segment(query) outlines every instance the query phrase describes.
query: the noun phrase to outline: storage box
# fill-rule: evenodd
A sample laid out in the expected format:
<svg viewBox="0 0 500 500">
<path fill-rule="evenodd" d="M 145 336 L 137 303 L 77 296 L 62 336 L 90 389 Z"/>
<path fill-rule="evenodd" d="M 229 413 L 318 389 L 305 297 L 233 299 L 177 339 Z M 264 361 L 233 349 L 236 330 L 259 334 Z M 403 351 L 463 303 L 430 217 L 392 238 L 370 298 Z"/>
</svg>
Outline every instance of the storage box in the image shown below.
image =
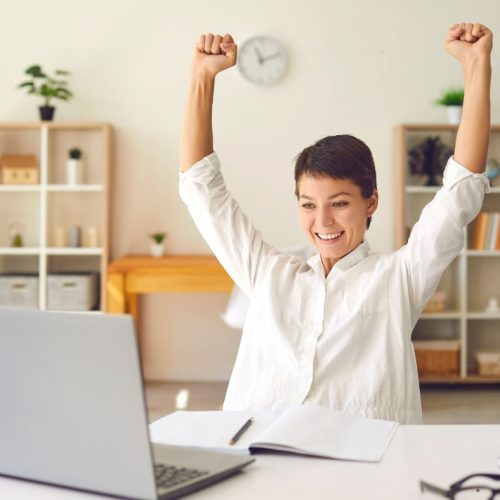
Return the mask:
<svg viewBox="0 0 500 500">
<path fill-rule="evenodd" d="M 3 155 L 1 162 L 1 168 L 0 172 L 1 176 L 1 182 L 5 184 L 39 184 L 39 169 L 37 160 L 34 155 Z"/>
<path fill-rule="evenodd" d="M 460 344 L 460 340 L 414 340 L 413 344 L 415 351 L 418 373 L 421 376 L 455 376 L 459 374 L 459 364 Z"/>
<path fill-rule="evenodd" d="M 478 366 L 478 375 L 487 377 L 490 376 L 500 376 L 500 351 L 489 350 L 491 351 L 475 351 L 476 359 Z"/>
<path fill-rule="evenodd" d="M 51 310 L 66 310 L 81 311 L 92 310 L 97 306 L 98 300 L 98 275 L 95 273 L 75 273 L 71 274 L 49 274 L 47 277 L 47 308 Z"/>
<path fill-rule="evenodd" d="M 38 308 L 39 280 L 37 275 L 29 274 L 22 274 L 10 275 L 0 275 L 0 305 L 5 306 L 25 307 L 32 308 Z"/>
</svg>

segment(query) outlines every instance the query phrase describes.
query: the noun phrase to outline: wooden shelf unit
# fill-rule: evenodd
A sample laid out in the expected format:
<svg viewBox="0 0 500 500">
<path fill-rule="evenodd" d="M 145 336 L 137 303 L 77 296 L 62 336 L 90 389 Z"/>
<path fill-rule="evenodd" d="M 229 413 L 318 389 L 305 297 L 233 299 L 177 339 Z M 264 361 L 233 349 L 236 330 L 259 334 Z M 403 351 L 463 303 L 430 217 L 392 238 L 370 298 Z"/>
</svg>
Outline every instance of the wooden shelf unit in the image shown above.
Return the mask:
<svg viewBox="0 0 500 500">
<path fill-rule="evenodd" d="M 486 377 L 478 376 L 474 358 L 474 351 L 480 349 L 500 349 L 500 314 L 492 314 L 484 312 L 487 296 L 496 296 L 500 301 L 500 288 L 498 282 L 500 275 L 500 251 L 484 251 L 472 250 L 468 248 L 470 226 L 464 233 L 464 249 L 446 271 L 438 288 L 446 290 L 453 303 L 449 306 L 449 310 L 438 313 L 423 313 L 415 328 L 415 338 L 457 339 L 461 340 L 460 363 L 460 373 L 455 377 L 421 377 L 421 383 L 500 383 L 500 377 Z M 394 249 L 399 248 L 407 242 L 407 226 L 413 225 L 418 219 L 421 210 L 433 197 L 440 188 L 418 185 L 419 180 L 409 174 L 408 161 L 408 149 L 428 136 L 439 136 L 453 150 L 458 126 L 445 124 L 401 124 L 394 128 L 394 234 Z M 495 184 L 486 196 L 482 210 L 500 212 L 500 181 L 498 177 Z M 500 124 L 492 124 L 491 130 L 490 148 L 488 158 L 500 159 Z"/>
<path fill-rule="evenodd" d="M 106 311 L 106 292 L 107 268 L 109 260 L 111 151 L 112 129 L 109 124 L 98 122 L 0 122 L 0 157 L 6 154 L 35 154 L 39 162 L 39 185 L 10 185 L 0 184 L 0 209 L 5 215 L 0 222 L 0 274 L 29 272 L 39 276 L 39 309 L 47 309 L 47 275 L 52 272 L 99 272 L 100 285 L 99 310 Z M 85 245 L 86 230 L 91 226 L 98 230 L 99 247 L 54 247 L 55 228 L 59 226 L 69 231 L 69 226 L 75 224 L 82 228 L 82 240 Z M 65 166 L 68 148 L 79 147 L 83 153 L 84 183 L 79 185 L 67 185 L 65 175 Z M 20 248 L 9 247 L 7 230 L 9 223 L 20 222 L 25 226 L 24 236 L 25 246 Z"/>
</svg>

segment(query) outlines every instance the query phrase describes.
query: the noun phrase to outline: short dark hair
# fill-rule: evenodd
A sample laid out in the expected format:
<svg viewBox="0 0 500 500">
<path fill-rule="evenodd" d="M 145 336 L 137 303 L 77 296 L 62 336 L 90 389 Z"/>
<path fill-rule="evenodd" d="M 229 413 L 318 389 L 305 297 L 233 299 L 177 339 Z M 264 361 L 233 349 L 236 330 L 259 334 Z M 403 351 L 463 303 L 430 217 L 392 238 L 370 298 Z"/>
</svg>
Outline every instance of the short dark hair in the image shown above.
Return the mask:
<svg viewBox="0 0 500 500">
<path fill-rule="evenodd" d="M 350 180 L 359 187 L 364 198 L 370 198 L 377 187 L 376 172 L 372 154 L 368 146 L 362 141 L 351 135 L 336 135 L 322 138 L 312 145 L 307 147 L 295 157 L 295 193 L 298 199 L 298 182 L 303 175 L 314 177 L 330 177 L 336 179 L 346 179 Z M 371 216 L 367 222 L 367 229 L 371 222 Z"/>
</svg>

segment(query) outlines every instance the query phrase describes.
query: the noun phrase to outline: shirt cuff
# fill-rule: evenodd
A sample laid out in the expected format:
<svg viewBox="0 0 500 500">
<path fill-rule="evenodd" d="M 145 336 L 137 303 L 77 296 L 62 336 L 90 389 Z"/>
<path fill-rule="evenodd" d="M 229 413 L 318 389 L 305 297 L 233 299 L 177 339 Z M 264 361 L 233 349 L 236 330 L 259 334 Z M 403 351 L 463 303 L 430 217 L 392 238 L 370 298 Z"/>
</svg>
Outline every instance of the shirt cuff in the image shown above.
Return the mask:
<svg viewBox="0 0 500 500">
<path fill-rule="evenodd" d="M 180 180 L 185 179 L 193 180 L 207 185 L 214 176 L 220 169 L 220 162 L 217 153 L 214 151 L 194 164 L 187 170 L 183 172 L 179 171 Z"/>
<path fill-rule="evenodd" d="M 489 180 L 485 173 L 478 174 L 471 171 L 456 161 L 452 155 L 448 161 L 443 176 L 443 184 L 447 189 L 451 189 L 459 182 L 468 177 L 472 177 L 478 179 L 483 183 L 486 193 L 491 191 Z"/>
</svg>

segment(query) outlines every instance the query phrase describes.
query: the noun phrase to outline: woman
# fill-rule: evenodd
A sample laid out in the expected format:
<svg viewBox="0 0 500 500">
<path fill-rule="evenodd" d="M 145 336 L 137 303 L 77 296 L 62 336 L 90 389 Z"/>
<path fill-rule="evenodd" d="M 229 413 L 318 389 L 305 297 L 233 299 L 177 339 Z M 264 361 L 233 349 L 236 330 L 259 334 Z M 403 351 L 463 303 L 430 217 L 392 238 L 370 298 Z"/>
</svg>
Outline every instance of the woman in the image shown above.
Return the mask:
<svg viewBox="0 0 500 500">
<path fill-rule="evenodd" d="M 484 173 L 489 137 L 490 115 L 489 95 L 491 75 L 492 34 L 484 25 L 463 23 L 450 27 L 446 40 L 446 50 L 460 61 L 464 75 L 465 95 L 462 120 L 457 135 L 455 150 L 446 167 L 442 189 L 424 209 L 405 246 L 391 254 L 377 254 L 369 251 L 363 236 L 377 207 L 378 197 L 372 154 L 365 144 L 350 136 L 327 137 L 299 153 L 295 167 L 296 190 L 302 228 L 319 253 L 307 261 L 279 252 L 265 243 L 226 189 L 216 154 L 213 150 L 211 117 L 215 75 L 236 63 L 237 47 L 230 35 L 201 35 L 194 52 L 191 80 L 180 149 L 180 193 L 201 233 L 223 266 L 251 299 L 238 354 L 224 403 L 224 410 L 262 409 L 281 410 L 293 405 L 312 404 L 343 410 L 369 417 L 396 420 L 402 423 L 420 423 L 422 419 L 419 386 L 411 333 L 424 306 L 438 285 L 442 273 L 464 246 L 464 227 L 479 213 L 488 184 Z"/>
</svg>

